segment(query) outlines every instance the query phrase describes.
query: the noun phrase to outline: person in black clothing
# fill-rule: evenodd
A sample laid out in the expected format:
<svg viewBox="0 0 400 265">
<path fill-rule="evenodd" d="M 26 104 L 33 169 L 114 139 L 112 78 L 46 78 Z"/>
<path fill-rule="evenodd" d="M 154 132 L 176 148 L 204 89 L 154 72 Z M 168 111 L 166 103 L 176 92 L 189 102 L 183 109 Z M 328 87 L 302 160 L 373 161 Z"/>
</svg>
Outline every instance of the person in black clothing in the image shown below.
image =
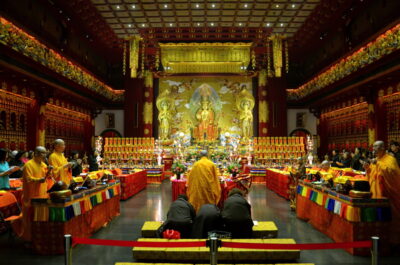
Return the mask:
<svg viewBox="0 0 400 265">
<path fill-rule="evenodd" d="M 19 167 L 19 170 L 16 171 L 9 175 L 11 176 L 8 177 L 13 178 L 21 178 L 22 176 L 23 167 L 25 164 L 22 159 L 24 154 L 27 153 L 24 151 L 18 151 L 18 152 L 15 156 L 15 158 L 10 161 L 9 165 L 11 166 L 15 166 Z"/>
<path fill-rule="evenodd" d="M 251 216 L 251 207 L 244 197 L 242 192 L 240 189 L 234 188 L 229 192 L 228 197 L 224 203 L 224 206 L 221 214 L 226 231 L 230 232 L 232 234 L 232 238 L 252 238 L 252 232 L 253 222 Z"/>
<path fill-rule="evenodd" d="M 340 162 L 340 158 L 337 150 L 336 149 L 332 151 L 332 161 L 331 166 L 334 167 L 338 167 L 340 166 L 336 163 L 339 162 Z"/>
<path fill-rule="evenodd" d="M 219 209 L 216 205 L 212 204 L 203 204 L 199 210 L 194 221 L 193 227 L 192 238 L 208 238 L 208 232 L 213 231 L 217 231 L 222 229 L 222 225 L 221 214 Z"/>
<path fill-rule="evenodd" d="M 82 172 L 82 161 L 83 160 L 79 159 L 79 152 L 77 151 L 72 151 L 71 153 L 71 157 L 69 162 L 73 162 L 72 171 L 72 176 L 77 177 L 75 176 L 79 176 Z"/>
<path fill-rule="evenodd" d="M 89 155 L 88 160 L 89 168 L 89 172 L 96 171 L 98 171 L 99 167 L 97 160 L 98 153 L 96 152 L 98 151 L 93 151 L 93 153 Z"/>
<path fill-rule="evenodd" d="M 336 162 L 336 164 L 337 164 L 339 168 L 350 168 L 351 164 L 351 157 L 349 152 L 344 152 L 342 158 L 341 157 L 340 162 Z"/>
<path fill-rule="evenodd" d="M 355 170 L 362 171 L 363 169 L 363 167 L 361 163 L 360 162 L 362 151 L 363 150 L 359 147 L 356 147 L 354 153 L 354 155 L 351 161 L 351 168 Z"/>
<path fill-rule="evenodd" d="M 400 167 L 400 144 L 396 141 L 392 141 L 390 144 L 389 154 L 390 154 L 395 157 L 398 164 Z"/>
<path fill-rule="evenodd" d="M 185 194 L 181 194 L 171 205 L 169 210 L 167 214 L 167 219 L 158 231 L 159 236 L 162 237 L 162 234 L 165 230 L 170 229 L 175 230 L 180 232 L 182 238 L 190 238 L 192 230 L 193 222 L 196 216 L 196 213 L 192 205 L 188 202 L 188 198 Z"/>
</svg>

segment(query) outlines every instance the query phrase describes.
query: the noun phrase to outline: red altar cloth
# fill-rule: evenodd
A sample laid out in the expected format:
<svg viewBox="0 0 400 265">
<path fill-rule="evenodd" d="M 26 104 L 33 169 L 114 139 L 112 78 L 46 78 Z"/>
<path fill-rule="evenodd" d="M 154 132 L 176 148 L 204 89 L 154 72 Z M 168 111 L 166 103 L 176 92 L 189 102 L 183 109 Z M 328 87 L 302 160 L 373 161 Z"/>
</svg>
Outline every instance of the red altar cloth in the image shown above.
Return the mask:
<svg viewBox="0 0 400 265">
<path fill-rule="evenodd" d="M 117 176 L 121 183 L 121 200 L 125 200 L 136 194 L 142 190 L 146 188 L 147 182 L 147 172 L 146 170 L 142 170 L 142 171 L 130 174 L 122 174 Z"/>
<path fill-rule="evenodd" d="M 267 188 L 271 190 L 288 200 L 289 198 L 289 182 L 290 184 L 289 177 L 289 173 L 287 173 L 287 174 L 282 171 L 275 170 L 271 169 L 266 169 L 266 184 Z"/>
<path fill-rule="evenodd" d="M 171 180 L 172 184 L 172 201 L 176 200 L 179 194 L 186 194 L 186 189 L 187 191 L 186 184 L 186 179 L 182 179 L 180 180 Z M 227 181 L 222 183 L 221 184 L 221 198 L 218 204 L 219 206 L 223 206 L 223 202 L 227 199 L 229 191 L 234 188 L 239 188 L 236 182 L 231 181 Z"/>
<path fill-rule="evenodd" d="M 348 242 L 370 240 L 372 236 L 380 236 L 380 243 L 384 244 L 388 242 L 388 222 L 349 222 L 339 215 L 329 211 L 322 206 L 319 205 L 305 197 L 297 194 L 296 205 L 296 211 L 297 217 L 308 222 L 318 230 L 331 238 L 336 242 Z M 370 255 L 370 250 L 365 248 L 350 248 L 345 250 L 351 254 L 356 255 L 361 255 L 366 256 Z M 388 255 L 387 246 L 381 246 L 380 252 Z"/>
</svg>

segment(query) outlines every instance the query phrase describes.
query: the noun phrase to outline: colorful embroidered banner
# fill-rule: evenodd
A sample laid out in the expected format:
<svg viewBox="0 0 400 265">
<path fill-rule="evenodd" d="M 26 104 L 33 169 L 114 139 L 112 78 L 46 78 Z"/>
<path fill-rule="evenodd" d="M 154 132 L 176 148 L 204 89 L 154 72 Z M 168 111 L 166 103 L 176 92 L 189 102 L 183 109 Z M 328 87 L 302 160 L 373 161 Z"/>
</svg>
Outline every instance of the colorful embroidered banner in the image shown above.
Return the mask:
<svg viewBox="0 0 400 265">
<path fill-rule="evenodd" d="M 385 207 L 374 206 L 368 207 L 356 207 L 330 197 L 322 192 L 316 191 L 311 189 L 311 188 L 300 185 L 298 185 L 297 189 L 297 193 L 302 196 L 305 197 L 337 215 L 339 215 L 343 218 L 351 222 L 366 222 L 387 221 L 391 221 L 391 214 L 389 206 Z"/>
</svg>

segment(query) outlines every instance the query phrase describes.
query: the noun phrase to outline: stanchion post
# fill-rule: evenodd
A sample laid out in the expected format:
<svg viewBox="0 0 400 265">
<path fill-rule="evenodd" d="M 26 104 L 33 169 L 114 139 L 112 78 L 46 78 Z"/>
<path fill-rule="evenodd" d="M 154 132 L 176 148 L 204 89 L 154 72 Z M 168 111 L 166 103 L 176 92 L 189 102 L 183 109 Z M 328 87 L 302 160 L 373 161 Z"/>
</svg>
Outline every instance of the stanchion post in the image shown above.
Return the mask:
<svg viewBox="0 0 400 265">
<path fill-rule="evenodd" d="M 66 234 L 65 236 L 64 234 L 64 241 L 65 259 L 65 265 L 72 265 L 72 236 L 70 234 Z"/>
<path fill-rule="evenodd" d="M 220 247 L 221 243 L 221 241 L 215 236 L 211 236 L 207 241 L 207 245 L 210 249 L 210 264 L 213 265 L 217 265 L 217 257 L 218 247 Z"/>
<path fill-rule="evenodd" d="M 375 236 L 373 237 L 371 237 L 372 242 L 371 259 L 372 259 L 371 264 L 374 265 L 378 265 L 378 247 L 379 237 Z"/>
</svg>

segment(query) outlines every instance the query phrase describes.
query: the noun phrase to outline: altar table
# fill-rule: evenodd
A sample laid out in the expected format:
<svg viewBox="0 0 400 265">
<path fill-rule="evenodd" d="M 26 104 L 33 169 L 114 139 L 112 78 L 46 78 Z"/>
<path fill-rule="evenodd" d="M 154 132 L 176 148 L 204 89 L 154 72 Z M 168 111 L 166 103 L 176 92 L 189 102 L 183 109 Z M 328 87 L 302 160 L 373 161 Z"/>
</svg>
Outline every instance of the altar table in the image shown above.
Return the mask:
<svg viewBox="0 0 400 265">
<path fill-rule="evenodd" d="M 289 195 L 290 173 L 288 172 L 276 169 L 267 168 L 266 171 L 266 187 L 281 196 L 288 200 L 289 199 Z"/>
<path fill-rule="evenodd" d="M 121 200 L 125 200 L 129 198 L 146 188 L 147 182 L 147 173 L 146 169 L 141 171 L 129 174 L 122 174 L 117 176 L 121 183 Z"/>
<path fill-rule="evenodd" d="M 71 198 L 59 203 L 54 203 L 46 199 L 32 199 L 33 212 L 32 235 L 32 243 L 33 249 L 36 253 L 48 255 L 51 254 L 64 254 L 64 234 L 70 234 L 74 237 L 79 237 L 84 238 L 89 237 L 95 232 L 105 225 L 120 213 L 120 182 L 98 186 L 92 189 L 71 196 Z"/>
<path fill-rule="evenodd" d="M 186 184 L 186 179 L 181 179 L 179 180 L 173 179 L 171 180 L 172 184 L 172 201 L 175 201 L 180 194 L 186 194 L 187 189 Z M 221 182 L 221 198 L 218 204 L 218 206 L 223 206 L 223 202 L 227 199 L 229 191 L 233 189 L 234 188 L 239 188 L 239 187 L 236 182 L 231 181 Z"/>
<path fill-rule="evenodd" d="M 297 188 L 296 213 L 298 218 L 307 221 L 318 230 L 331 238 L 336 242 L 346 242 L 370 240 L 372 236 L 380 236 L 380 253 L 386 254 L 389 246 L 387 246 L 390 221 L 390 208 L 388 199 L 368 199 L 352 198 L 323 187 L 301 181 Z M 371 250 L 363 248 L 351 248 L 345 250 L 354 255 L 369 255 Z"/>
</svg>

